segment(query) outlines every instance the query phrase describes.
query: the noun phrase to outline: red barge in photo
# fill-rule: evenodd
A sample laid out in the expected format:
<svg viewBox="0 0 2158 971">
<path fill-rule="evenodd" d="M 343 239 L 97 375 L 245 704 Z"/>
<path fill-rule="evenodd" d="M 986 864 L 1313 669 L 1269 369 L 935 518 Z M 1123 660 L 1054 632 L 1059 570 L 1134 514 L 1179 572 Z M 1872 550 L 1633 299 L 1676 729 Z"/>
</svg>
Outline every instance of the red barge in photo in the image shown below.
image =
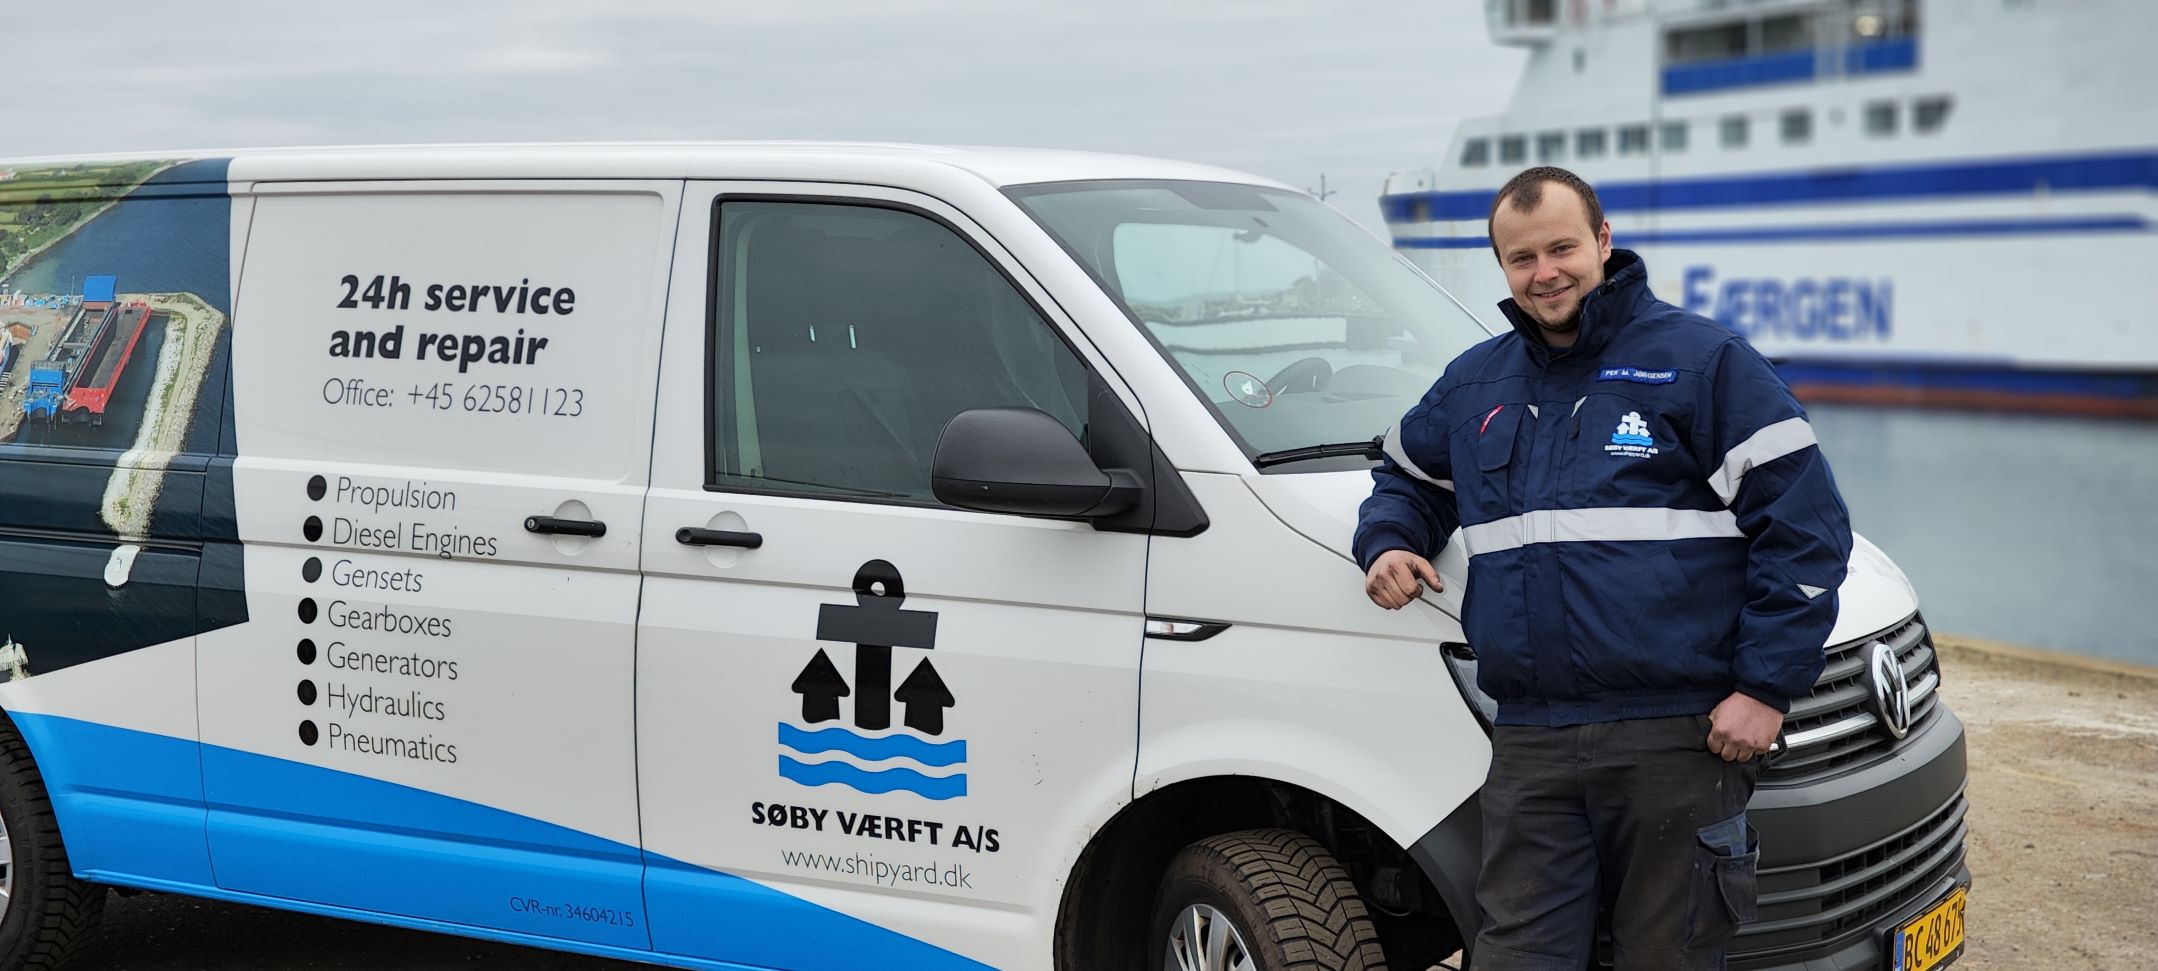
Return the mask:
<svg viewBox="0 0 2158 971">
<path fill-rule="evenodd" d="M 147 327 L 153 322 L 153 308 L 143 301 L 118 302 L 114 276 L 86 277 L 80 306 L 44 359 L 32 364 L 22 407 L 26 417 L 101 425 L 113 393 L 131 361 Z"/>
<path fill-rule="evenodd" d="M 105 308 L 96 333 L 74 373 L 66 392 L 61 414 L 63 420 L 84 420 L 101 423 L 112 392 L 128 364 L 151 317 L 150 305 L 138 301 Z"/>
</svg>

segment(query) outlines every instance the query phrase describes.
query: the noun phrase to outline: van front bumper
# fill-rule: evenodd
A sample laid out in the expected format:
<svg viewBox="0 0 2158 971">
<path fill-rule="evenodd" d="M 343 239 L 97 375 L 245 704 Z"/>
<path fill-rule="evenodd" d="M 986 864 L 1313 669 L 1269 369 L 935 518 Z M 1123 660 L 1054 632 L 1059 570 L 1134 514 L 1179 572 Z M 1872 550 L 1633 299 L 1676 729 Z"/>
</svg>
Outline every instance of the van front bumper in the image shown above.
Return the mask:
<svg viewBox="0 0 2158 971">
<path fill-rule="evenodd" d="M 1896 746 L 1890 756 L 1844 774 L 1788 787 L 1762 786 L 1749 806 L 1749 819 L 1761 835 L 1759 920 L 1742 928 L 1730 952 L 1731 968 L 1800 971 L 1882 971 L 1886 966 L 1887 938 L 1894 929 L 1972 879 L 1965 858 L 1967 823 L 1965 739 L 1961 722 L 1943 705 L 1938 717 Z"/>
</svg>

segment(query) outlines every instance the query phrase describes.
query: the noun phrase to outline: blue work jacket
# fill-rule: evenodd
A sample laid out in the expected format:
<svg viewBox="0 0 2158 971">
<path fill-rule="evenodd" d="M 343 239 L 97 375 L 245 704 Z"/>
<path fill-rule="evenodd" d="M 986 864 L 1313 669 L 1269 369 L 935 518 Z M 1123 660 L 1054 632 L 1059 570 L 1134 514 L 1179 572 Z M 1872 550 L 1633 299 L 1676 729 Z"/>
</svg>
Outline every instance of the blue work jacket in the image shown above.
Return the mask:
<svg viewBox="0 0 2158 971">
<path fill-rule="evenodd" d="M 1637 254 L 1614 249 L 1603 283 L 1585 297 L 1575 345 L 1556 350 L 1511 299 L 1500 305 L 1515 329 L 1468 349 L 1387 435 L 1373 493 L 1361 508 L 1353 551 L 1364 568 L 1393 548 L 1434 557 L 1457 527 L 1469 561 L 1463 624 L 1478 659 L 1478 687 L 1497 701 L 1499 724 L 1555 726 L 1707 712 L 1735 690 L 1784 710 L 1810 691 L 1821 670 L 1852 545 L 1848 514 L 1802 408 L 1766 359 L 1726 328 L 1654 297 Z"/>
</svg>

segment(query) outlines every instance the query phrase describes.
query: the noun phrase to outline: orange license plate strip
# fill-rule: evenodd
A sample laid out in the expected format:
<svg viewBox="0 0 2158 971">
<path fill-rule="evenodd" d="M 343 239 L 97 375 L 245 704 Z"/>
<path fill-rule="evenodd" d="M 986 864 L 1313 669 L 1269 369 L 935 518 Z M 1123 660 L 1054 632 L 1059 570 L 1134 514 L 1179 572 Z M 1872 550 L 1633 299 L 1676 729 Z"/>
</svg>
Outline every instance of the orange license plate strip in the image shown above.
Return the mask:
<svg viewBox="0 0 2158 971">
<path fill-rule="evenodd" d="M 1967 888 L 1958 887 L 1939 903 L 1896 929 L 1893 940 L 1894 955 L 1890 971 L 1929 971 L 1941 965 L 1962 948 L 1965 938 L 1965 911 Z"/>
</svg>

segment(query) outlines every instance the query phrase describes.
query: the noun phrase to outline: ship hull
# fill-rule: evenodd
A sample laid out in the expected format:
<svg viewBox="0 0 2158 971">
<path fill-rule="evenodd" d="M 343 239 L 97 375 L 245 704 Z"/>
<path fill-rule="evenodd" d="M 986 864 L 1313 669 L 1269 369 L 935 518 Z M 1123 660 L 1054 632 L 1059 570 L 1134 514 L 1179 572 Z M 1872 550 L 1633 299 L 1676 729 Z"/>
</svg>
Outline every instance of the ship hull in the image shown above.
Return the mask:
<svg viewBox="0 0 2158 971">
<path fill-rule="evenodd" d="M 1810 400 L 2016 408 L 2058 413 L 2158 417 L 2158 328 L 2152 328 L 2147 267 L 2158 264 L 2158 152 L 2112 152 L 2088 155 L 1776 173 L 1765 176 L 1615 184 L 1607 208 L 1615 245 L 1641 252 L 1658 297 L 1723 323 L 1783 366 L 1787 379 Z M 1401 194 L 1383 199 L 1396 247 L 1472 307 L 1487 307 L 1508 294 L 1484 228 L 1493 190 Z"/>
</svg>

